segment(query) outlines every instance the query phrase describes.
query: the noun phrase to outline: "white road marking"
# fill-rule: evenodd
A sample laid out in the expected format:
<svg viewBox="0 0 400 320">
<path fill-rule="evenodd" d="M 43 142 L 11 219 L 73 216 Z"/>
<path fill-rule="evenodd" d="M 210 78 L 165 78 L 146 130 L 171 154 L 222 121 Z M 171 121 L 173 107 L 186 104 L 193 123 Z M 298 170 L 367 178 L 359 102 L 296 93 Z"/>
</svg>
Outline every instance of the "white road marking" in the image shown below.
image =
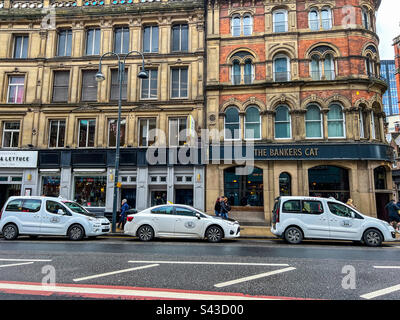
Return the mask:
<svg viewBox="0 0 400 320">
<path fill-rule="evenodd" d="M 288 268 L 272 271 L 255 275 L 242 278 L 225 282 L 217 284 L 214 285 L 214 286 L 219 288 L 228 286 L 244 282 L 269 276 L 285 272 L 291 271 L 297 269 L 293 267 L 288 267 Z"/>
<path fill-rule="evenodd" d="M 7 261 L 24 262 L 50 262 L 53 260 L 47 259 L 6 259 L 0 258 L 0 261 Z"/>
<path fill-rule="evenodd" d="M 361 298 L 368 299 L 372 299 L 377 297 L 395 292 L 400 290 L 400 285 L 395 285 L 397 286 L 394 286 L 379 290 L 366 294 L 360 296 Z"/>
<path fill-rule="evenodd" d="M 281 267 L 290 266 L 287 264 L 281 264 L 261 263 L 245 263 L 225 262 L 204 262 L 184 261 L 127 261 L 130 263 L 147 263 L 168 264 L 188 264 L 209 265 L 228 265 L 249 266 L 283 266 Z"/>
<path fill-rule="evenodd" d="M 86 280 L 113 275 L 128 272 L 133 271 L 140 270 L 157 266 L 159 266 L 159 264 L 153 264 L 145 266 L 144 266 L 126 269 L 110 272 L 91 276 L 74 279 L 72 280 L 76 282 Z"/>
<path fill-rule="evenodd" d="M 4 265 L 0 265 L 0 268 L 9 267 L 18 266 L 23 265 L 32 264 L 35 262 L 25 262 L 21 263 L 10 264 Z"/>
<path fill-rule="evenodd" d="M 379 269 L 400 269 L 400 266 L 373 266 L 374 268 Z"/>
</svg>

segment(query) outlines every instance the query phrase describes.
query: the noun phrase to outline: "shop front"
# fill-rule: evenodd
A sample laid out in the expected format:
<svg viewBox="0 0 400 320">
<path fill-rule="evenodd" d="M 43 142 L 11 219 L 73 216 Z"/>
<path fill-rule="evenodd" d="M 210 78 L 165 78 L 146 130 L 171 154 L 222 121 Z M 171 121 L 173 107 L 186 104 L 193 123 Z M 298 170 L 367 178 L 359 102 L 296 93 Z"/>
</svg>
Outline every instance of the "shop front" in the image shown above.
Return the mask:
<svg viewBox="0 0 400 320">
<path fill-rule="evenodd" d="M 115 149 L 93 150 L 47 150 L 39 151 L 39 188 L 41 195 L 60 196 L 64 198 L 74 200 L 95 212 L 104 212 L 110 214 L 113 209 L 114 185 L 115 171 L 114 167 Z M 151 206 L 169 202 L 173 203 L 190 204 L 201 210 L 204 210 L 204 166 L 189 164 L 182 165 L 178 163 L 174 164 L 169 161 L 155 165 L 151 165 L 147 162 L 146 149 L 125 148 L 121 150 L 119 177 L 120 187 L 118 191 L 118 207 L 122 199 L 126 199 L 130 207 L 142 210 Z"/>
<path fill-rule="evenodd" d="M 221 195 L 226 196 L 231 204 L 233 213 L 242 212 L 241 219 L 252 221 L 261 212 L 263 216 L 263 223 L 270 224 L 273 205 L 277 197 L 287 195 L 333 197 L 345 203 L 351 197 L 362 212 L 368 215 L 385 219 L 384 205 L 392 195 L 391 184 L 391 168 L 392 156 L 391 147 L 381 144 L 323 143 L 325 144 L 271 145 L 254 145 L 251 158 L 248 154 L 249 150 L 242 149 L 240 158 L 234 158 L 229 155 L 236 155 L 232 150 L 226 151 L 230 146 L 221 147 L 217 153 L 210 147 L 210 159 L 207 169 L 207 193 L 206 202 L 207 212 L 213 213 L 215 201 Z M 220 160 L 220 164 L 216 164 L 216 160 Z M 213 154 L 219 155 L 213 159 Z"/>
<path fill-rule="evenodd" d="M 35 195 L 37 192 L 37 167 L 38 151 L 9 151 L 0 151 L 0 208 L 2 208 L 7 199 L 12 196 L 29 195 Z"/>
</svg>

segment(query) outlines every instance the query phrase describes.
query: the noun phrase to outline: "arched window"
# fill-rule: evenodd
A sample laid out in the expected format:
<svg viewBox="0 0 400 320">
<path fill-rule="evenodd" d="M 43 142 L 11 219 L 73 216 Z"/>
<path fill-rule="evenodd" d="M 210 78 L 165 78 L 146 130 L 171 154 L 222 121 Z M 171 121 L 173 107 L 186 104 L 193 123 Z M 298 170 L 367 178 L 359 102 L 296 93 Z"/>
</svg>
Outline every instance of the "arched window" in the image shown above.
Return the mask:
<svg viewBox="0 0 400 320">
<path fill-rule="evenodd" d="M 369 12 L 368 8 L 364 7 L 362 7 L 362 23 L 365 29 L 370 29 L 371 24 L 370 23 L 370 19 Z"/>
<path fill-rule="evenodd" d="M 313 8 L 309 13 L 309 28 L 314 31 L 319 31 L 320 27 L 320 22 L 319 13 L 317 9 Z"/>
<path fill-rule="evenodd" d="M 247 59 L 245 62 L 244 69 L 244 83 L 246 84 L 250 84 L 253 82 L 254 76 L 254 67 L 251 59 Z"/>
<path fill-rule="evenodd" d="M 248 36 L 252 35 L 253 29 L 253 20 L 251 15 L 249 14 L 245 14 L 243 18 L 243 34 L 244 36 Z"/>
<path fill-rule="evenodd" d="M 375 190 L 383 190 L 387 189 L 386 172 L 386 170 L 384 166 L 381 166 L 374 169 L 374 180 Z"/>
<path fill-rule="evenodd" d="M 250 14 L 246 14 L 242 17 L 237 14 L 231 17 L 231 30 L 232 36 L 236 37 L 241 35 L 248 36 L 252 35 L 253 29 L 253 18 Z"/>
<path fill-rule="evenodd" d="M 306 138 L 322 138 L 323 127 L 322 124 L 322 115 L 320 111 L 320 108 L 316 105 L 308 105 L 305 117 L 306 133 Z"/>
<path fill-rule="evenodd" d="M 380 118 L 378 114 L 379 112 L 379 108 L 375 107 L 371 112 L 370 118 L 371 120 L 371 125 L 372 139 L 377 139 L 379 140 L 381 135 L 380 120 Z"/>
<path fill-rule="evenodd" d="M 289 173 L 285 172 L 284 172 L 280 174 L 279 179 L 279 186 L 280 196 L 291 196 L 291 177 Z"/>
<path fill-rule="evenodd" d="M 287 17 L 288 15 L 286 10 L 281 9 L 273 12 L 273 32 L 276 33 L 287 32 L 288 30 L 288 19 Z"/>
<path fill-rule="evenodd" d="M 275 138 L 278 139 L 286 139 L 291 138 L 291 120 L 288 107 L 284 105 L 281 105 L 276 108 L 275 121 Z"/>
<path fill-rule="evenodd" d="M 375 64 L 374 60 L 371 55 L 371 54 L 368 53 L 366 57 L 366 67 L 367 75 L 371 77 L 371 76 L 375 76 Z"/>
<path fill-rule="evenodd" d="M 359 120 L 360 134 L 360 138 L 365 139 L 365 138 L 369 138 L 368 122 L 367 118 L 368 114 L 366 110 L 365 112 L 365 109 L 360 109 L 359 112 Z"/>
<path fill-rule="evenodd" d="M 329 106 L 328 119 L 328 138 L 344 138 L 345 136 L 345 130 L 344 125 L 345 123 L 343 110 L 341 106 L 337 104 L 333 104 Z"/>
<path fill-rule="evenodd" d="M 327 30 L 333 29 L 332 28 L 332 18 L 331 9 L 328 7 L 324 7 L 321 11 L 321 21 L 322 29 Z"/>
<path fill-rule="evenodd" d="M 231 29 L 232 35 L 233 36 L 240 36 L 241 34 L 241 17 L 238 15 L 234 15 L 231 20 L 231 25 L 232 31 Z"/>
<path fill-rule="evenodd" d="M 273 61 L 274 75 L 274 81 L 277 82 L 283 82 L 290 81 L 290 61 L 289 59 L 286 55 L 280 54 L 275 57 Z"/>
<path fill-rule="evenodd" d="M 226 110 L 225 115 L 225 140 L 237 140 L 241 138 L 240 129 L 240 123 L 239 110 L 235 107 L 230 107 Z"/>
<path fill-rule="evenodd" d="M 232 84 L 237 85 L 241 83 L 241 70 L 240 63 L 238 60 L 234 60 L 232 66 Z"/>
<path fill-rule="evenodd" d="M 322 72 L 320 56 L 318 55 L 313 55 L 311 58 L 310 72 L 311 74 L 312 80 L 321 80 L 322 76 Z"/>
<path fill-rule="evenodd" d="M 260 113 L 258 108 L 254 106 L 251 106 L 247 108 L 245 116 L 245 139 L 261 139 L 261 122 Z"/>
<path fill-rule="evenodd" d="M 324 62 L 324 72 L 326 80 L 334 80 L 335 78 L 335 70 L 333 57 L 331 54 L 327 54 L 325 57 Z"/>
</svg>

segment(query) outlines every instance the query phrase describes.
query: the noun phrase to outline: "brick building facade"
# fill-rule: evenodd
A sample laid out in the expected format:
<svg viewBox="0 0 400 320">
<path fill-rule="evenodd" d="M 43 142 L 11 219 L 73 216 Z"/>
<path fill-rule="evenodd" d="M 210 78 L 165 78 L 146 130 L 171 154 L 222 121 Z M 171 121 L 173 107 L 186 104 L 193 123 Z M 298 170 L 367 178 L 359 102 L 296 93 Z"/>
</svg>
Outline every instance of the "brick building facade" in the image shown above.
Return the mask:
<svg viewBox="0 0 400 320">
<path fill-rule="evenodd" d="M 334 1 L 290 0 L 281 1 L 263 0 L 209 0 L 207 6 L 207 127 L 221 134 L 212 138 L 219 141 L 226 149 L 238 142 L 253 143 L 255 151 L 255 169 L 247 175 L 238 174 L 231 157 L 221 157 L 222 163 L 207 165 L 206 207 L 211 213 L 216 196 L 225 194 L 234 206 L 233 215 L 241 216 L 242 221 L 269 223 L 275 198 L 281 195 L 313 195 L 332 196 L 345 202 L 351 196 L 362 212 L 385 219 L 383 206 L 392 195 L 391 152 L 384 135 L 384 116 L 381 97 L 387 86 L 380 78 L 379 67 L 378 38 L 376 34 L 375 13 L 381 2 L 374 0 L 338 0 Z"/>
</svg>

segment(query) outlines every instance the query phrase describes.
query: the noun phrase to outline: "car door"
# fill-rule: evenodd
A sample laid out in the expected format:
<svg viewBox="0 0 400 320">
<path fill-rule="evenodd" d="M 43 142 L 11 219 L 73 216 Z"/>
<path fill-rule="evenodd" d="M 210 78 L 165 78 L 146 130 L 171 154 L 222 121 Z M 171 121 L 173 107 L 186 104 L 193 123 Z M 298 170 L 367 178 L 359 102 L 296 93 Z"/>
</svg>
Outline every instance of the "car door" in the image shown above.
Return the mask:
<svg viewBox="0 0 400 320">
<path fill-rule="evenodd" d="M 71 217 L 67 209 L 61 204 L 55 201 L 49 200 L 45 200 L 45 207 L 42 214 L 41 233 L 51 235 L 65 235 L 68 223 Z"/>
<path fill-rule="evenodd" d="M 332 239 L 361 240 L 361 228 L 362 220 L 355 218 L 359 215 L 357 213 L 348 207 L 343 204 L 328 201 L 329 215 L 330 238 Z"/>
<path fill-rule="evenodd" d="M 305 226 L 304 232 L 306 237 L 313 238 L 329 238 L 329 225 L 327 212 L 324 208 L 322 201 L 314 200 L 302 200 L 301 203 L 302 207 L 301 208 L 300 218 Z"/>
<path fill-rule="evenodd" d="M 174 210 L 174 206 L 161 206 L 155 208 L 150 211 L 151 215 L 150 219 L 151 219 L 155 229 L 155 232 L 160 236 L 173 236 L 174 234 L 175 219 Z"/>
<path fill-rule="evenodd" d="M 175 225 L 174 232 L 176 236 L 187 237 L 201 237 L 204 232 L 203 232 L 205 220 L 197 217 L 195 211 L 188 208 L 176 206 L 175 209 Z"/>
<path fill-rule="evenodd" d="M 41 211 L 42 201 L 39 199 L 14 199 L 9 202 L 5 210 L 13 215 L 19 223 L 19 232 L 22 234 L 36 234 L 40 233 L 41 219 Z"/>
</svg>

